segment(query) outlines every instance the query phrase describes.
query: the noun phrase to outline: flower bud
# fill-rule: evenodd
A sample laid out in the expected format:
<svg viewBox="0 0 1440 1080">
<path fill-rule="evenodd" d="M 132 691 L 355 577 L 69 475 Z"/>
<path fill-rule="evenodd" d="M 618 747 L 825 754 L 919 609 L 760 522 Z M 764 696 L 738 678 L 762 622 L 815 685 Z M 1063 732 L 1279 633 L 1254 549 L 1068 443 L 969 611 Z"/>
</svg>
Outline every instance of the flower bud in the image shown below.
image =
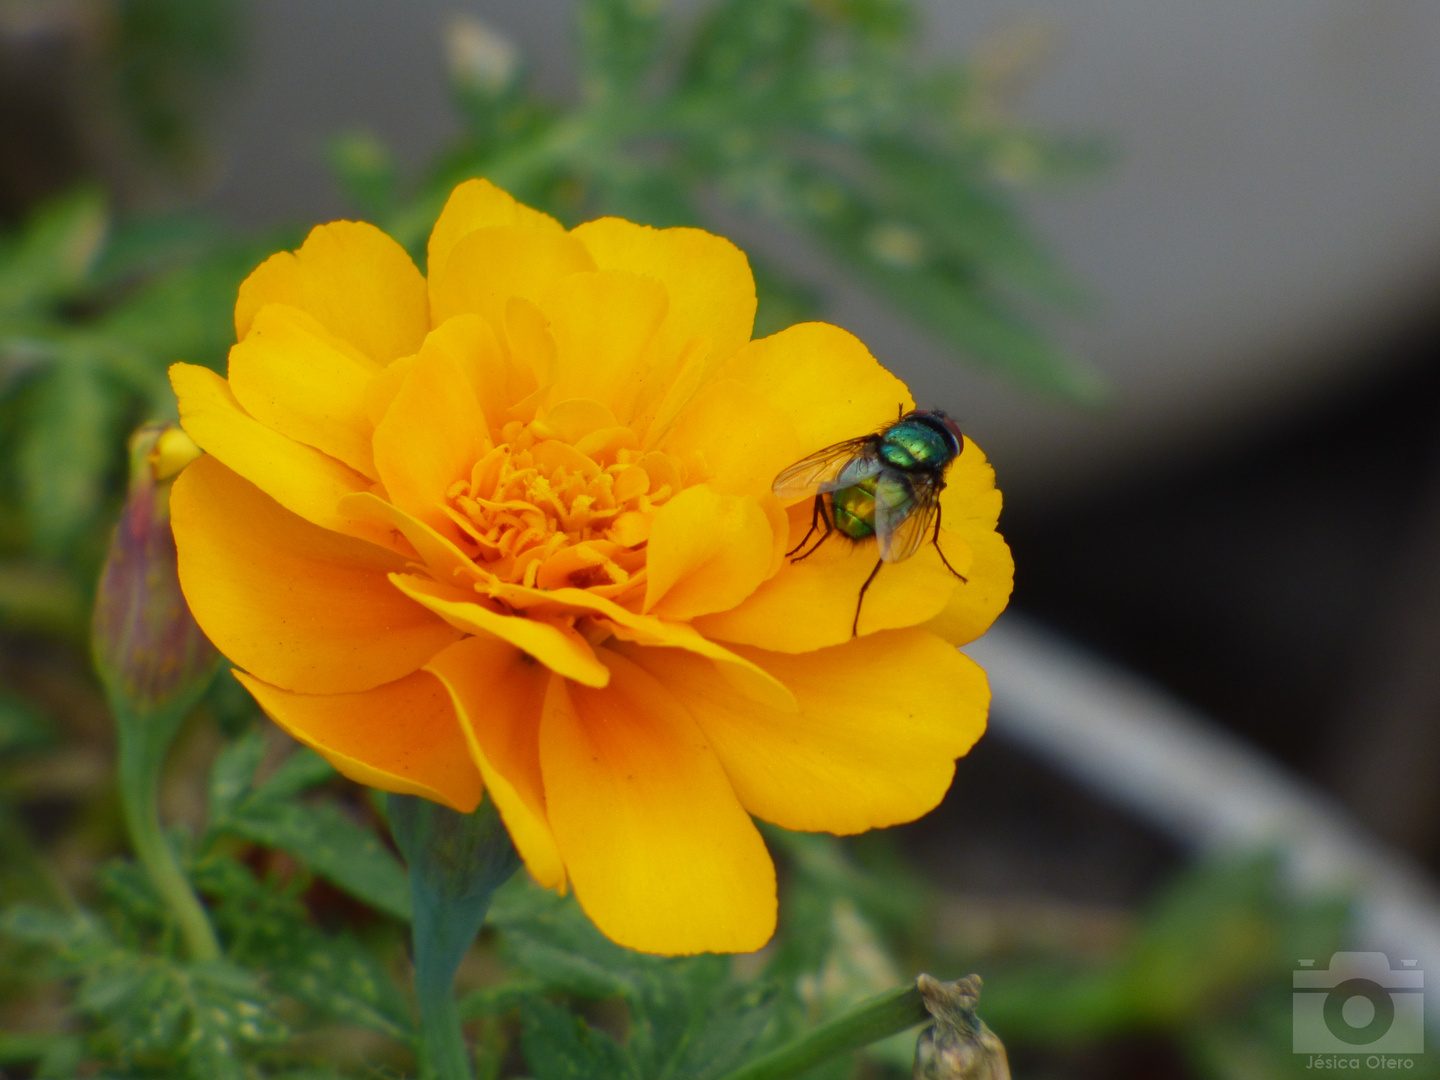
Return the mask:
<svg viewBox="0 0 1440 1080">
<path fill-rule="evenodd" d="M 139 718 L 186 708 L 210 683 L 219 655 L 197 626 L 181 592 L 169 512 L 170 489 L 175 475 L 202 452 L 183 430 L 170 423 L 150 423 L 139 428 L 130 439 L 129 489 L 121 519 L 114 532 L 98 587 L 92 626 L 92 645 L 96 666 L 113 701 L 130 715 Z"/>
<path fill-rule="evenodd" d="M 914 1080 L 1011 1080 L 1007 1057 L 1003 1044 L 975 1013 L 982 984 L 979 975 L 972 975 L 953 982 L 942 982 L 922 973 L 916 982 L 926 1008 L 934 1019 L 934 1023 L 923 1031 L 918 1039 L 913 1074 Z"/>
<path fill-rule="evenodd" d="M 491 98 L 500 96 L 513 84 L 520 70 L 520 54 L 513 42 L 486 24 L 472 16 L 460 14 L 451 18 L 445 34 L 445 49 L 450 78 L 457 88 Z"/>
</svg>

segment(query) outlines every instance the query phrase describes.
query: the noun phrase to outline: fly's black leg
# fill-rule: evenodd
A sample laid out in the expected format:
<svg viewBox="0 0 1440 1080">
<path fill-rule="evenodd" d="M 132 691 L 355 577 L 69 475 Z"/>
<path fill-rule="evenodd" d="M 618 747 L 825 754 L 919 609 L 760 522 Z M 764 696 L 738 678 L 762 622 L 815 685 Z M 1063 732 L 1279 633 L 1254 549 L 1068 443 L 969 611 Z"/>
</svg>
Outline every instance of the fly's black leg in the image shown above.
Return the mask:
<svg viewBox="0 0 1440 1080">
<path fill-rule="evenodd" d="M 791 562 L 799 562 L 813 554 L 828 538 L 834 530 L 834 526 L 825 508 L 823 495 L 817 495 L 814 506 L 811 528 L 799 545 L 795 548 L 788 555 L 802 548 L 811 535 L 816 531 L 816 516 L 824 525 L 824 531 L 818 540 L 802 555 L 792 558 Z"/>
<path fill-rule="evenodd" d="M 949 571 L 963 583 L 968 583 L 968 579 L 953 568 L 949 563 L 939 545 L 939 537 L 941 525 L 941 509 L 937 504 L 935 527 L 932 542 L 943 563 Z"/>
<path fill-rule="evenodd" d="M 858 635 L 858 621 L 866 592 L 878 574 L 883 564 L 883 559 L 878 561 L 859 591 L 854 619 L 852 623 L 852 638 Z"/>
<path fill-rule="evenodd" d="M 793 548 L 786 552 L 787 557 L 791 556 L 805 546 L 818 527 L 817 523 L 821 509 L 823 496 L 817 494 L 812 510 L 812 518 L 809 530 L 798 544 Z"/>
</svg>

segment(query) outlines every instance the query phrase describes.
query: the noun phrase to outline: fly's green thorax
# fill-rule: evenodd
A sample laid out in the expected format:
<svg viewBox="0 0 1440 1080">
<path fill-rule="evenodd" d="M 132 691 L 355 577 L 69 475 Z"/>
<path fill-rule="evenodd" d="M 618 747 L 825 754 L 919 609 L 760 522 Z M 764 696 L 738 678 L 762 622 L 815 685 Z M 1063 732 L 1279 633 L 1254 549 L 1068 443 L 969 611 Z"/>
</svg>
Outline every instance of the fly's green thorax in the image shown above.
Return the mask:
<svg viewBox="0 0 1440 1080">
<path fill-rule="evenodd" d="M 942 473 L 956 454 L 955 442 L 941 430 L 922 420 L 903 420 L 884 431 L 875 452 L 880 460 L 890 469 L 907 474 Z M 857 484 L 833 492 L 830 497 L 835 528 L 853 540 L 863 540 L 875 535 L 875 494 L 878 477 L 872 477 Z"/>
<path fill-rule="evenodd" d="M 918 470 L 944 468 L 955 455 L 953 444 L 947 436 L 930 425 L 920 421 L 906 420 L 893 426 L 884 432 L 879 454 L 886 463 L 902 470 Z"/>
<path fill-rule="evenodd" d="M 854 540 L 864 540 L 875 534 L 874 517 L 875 513 L 874 498 L 876 479 L 872 478 L 853 486 L 836 491 L 830 496 L 835 527 L 844 534 Z"/>
</svg>

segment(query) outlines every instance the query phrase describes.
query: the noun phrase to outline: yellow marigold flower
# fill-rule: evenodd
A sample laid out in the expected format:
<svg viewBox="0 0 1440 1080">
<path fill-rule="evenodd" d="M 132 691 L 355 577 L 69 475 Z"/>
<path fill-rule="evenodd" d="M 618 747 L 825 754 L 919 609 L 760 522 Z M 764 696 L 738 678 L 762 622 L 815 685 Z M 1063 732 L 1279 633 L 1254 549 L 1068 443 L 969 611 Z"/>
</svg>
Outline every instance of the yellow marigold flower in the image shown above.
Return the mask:
<svg viewBox="0 0 1440 1080">
<path fill-rule="evenodd" d="M 792 829 L 851 833 L 912 820 L 935 806 L 984 726 L 989 696 L 984 673 L 954 648 L 984 632 L 1008 600 L 1013 563 L 995 528 L 1001 501 L 983 454 L 968 440 L 943 493 L 944 553 L 969 582 L 956 581 L 930 546 L 878 575 L 852 640 L 856 594 L 875 562 L 874 547 L 832 540 L 801 564 L 783 555 L 810 524 L 810 502 L 785 506 L 769 492 L 775 474 L 809 452 L 880 427 L 913 404 L 907 389 L 844 330 L 812 322 L 751 342 L 755 292 L 746 257 L 727 241 L 694 228 L 655 229 L 606 218 L 569 230 L 481 180 L 454 191 L 428 241 L 428 282 L 397 243 L 370 225 L 341 221 L 316 228 L 298 251 L 273 255 L 241 285 L 227 379 L 191 364 L 171 369 L 185 429 L 206 452 L 177 480 L 171 502 L 182 586 L 196 618 L 270 716 L 357 781 L 471 811 L 487 788 L 533 877 L 548 887 L 571 887 L 594 922 L 616 942 L 656 953 L 756 950 L 772 935 L 777 911 L 773 865 L 750 815 Z"/>
</svg>

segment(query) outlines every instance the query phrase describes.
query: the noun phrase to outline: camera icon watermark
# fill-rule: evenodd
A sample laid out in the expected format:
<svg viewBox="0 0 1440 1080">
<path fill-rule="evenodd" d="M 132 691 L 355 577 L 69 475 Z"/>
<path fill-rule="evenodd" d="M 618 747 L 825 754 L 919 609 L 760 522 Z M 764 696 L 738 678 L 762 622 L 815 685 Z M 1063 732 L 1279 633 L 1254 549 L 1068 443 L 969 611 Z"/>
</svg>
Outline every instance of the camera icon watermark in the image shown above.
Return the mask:
<svg viewBox="0 0 1440 1080">
<path fill-rule="evenodd" d="M 1392 968 L 1386 954 L 1375 952 L 1335 952 L 1327 969 L 1315 969 L 1313 960 L 1300 960 L 1301 969 L 1293 972 L 1293 1052 L 1309 1054 L 1334 1054 L 1403 1055 L 1423 1053 L 1423 972 L 1415 968 L 1415 960 L 1402 960 L 1399 968 Z"/>
</svg>

